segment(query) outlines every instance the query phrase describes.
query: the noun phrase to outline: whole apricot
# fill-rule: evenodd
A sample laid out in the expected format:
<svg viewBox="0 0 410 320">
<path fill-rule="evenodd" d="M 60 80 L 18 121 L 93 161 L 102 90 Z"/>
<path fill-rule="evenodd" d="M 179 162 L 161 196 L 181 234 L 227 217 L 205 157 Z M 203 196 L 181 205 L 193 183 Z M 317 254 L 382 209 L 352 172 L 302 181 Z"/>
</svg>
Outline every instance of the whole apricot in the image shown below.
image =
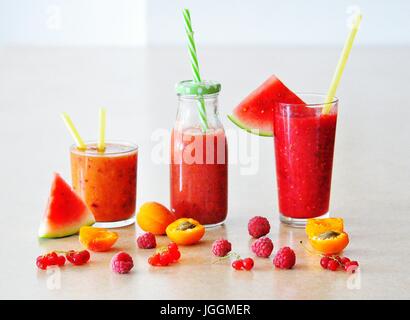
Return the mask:
<svg viewBox="0 0 410 320">
<path fill-rule="evenodd" d="M 167 208 L 161 204 L 157 202 L 146 202 L 141 206 L 139 211 L 137 215 L 137 222 L 141 229 L 147 232 L 151 232 L 155 235 L 162 235 L 166 233 L 166 229 L 168 225 L 172 223 L 176 219 L 174 215 Z"/>
</svg>

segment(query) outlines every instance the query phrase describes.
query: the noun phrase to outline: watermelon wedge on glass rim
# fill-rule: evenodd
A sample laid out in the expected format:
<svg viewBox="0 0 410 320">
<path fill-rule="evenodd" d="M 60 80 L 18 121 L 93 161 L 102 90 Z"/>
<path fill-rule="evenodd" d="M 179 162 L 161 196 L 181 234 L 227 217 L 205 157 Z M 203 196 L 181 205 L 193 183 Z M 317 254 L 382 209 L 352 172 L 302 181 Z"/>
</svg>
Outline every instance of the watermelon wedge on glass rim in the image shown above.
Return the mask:
<svg viewBox="0 0 410 320">
<path fill-rule="evenodd" d="M 273 136 L 273 117 L 274 107 L 276 102 L 297 104 L 305 104 L 295 93 L 289 90 L 274 74 L 263 83 L 246 97 L 233 111 L 232 115 L 228 115 L 228 117 L 235 125 L 248 132 L 262 136 Z"/>
<path fill-rule="evenodd" d="M 86 226 L 94 224 L 95 220 L 93 215 L 84 202 L 67 183 L 63 179 L 59 174 L 55 173 L 46 210 L 37 235 L 41 238 L 59 238 L 76 234 L 82 226 Z"/>
</svg>

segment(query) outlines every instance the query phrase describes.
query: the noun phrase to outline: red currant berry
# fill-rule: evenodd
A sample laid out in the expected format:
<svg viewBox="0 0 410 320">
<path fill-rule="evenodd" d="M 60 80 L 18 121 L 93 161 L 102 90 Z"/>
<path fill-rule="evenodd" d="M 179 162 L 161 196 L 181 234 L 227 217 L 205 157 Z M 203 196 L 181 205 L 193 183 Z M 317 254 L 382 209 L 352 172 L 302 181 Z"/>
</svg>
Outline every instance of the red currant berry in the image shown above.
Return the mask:
<svg viewBox="0 0 410 320">
<path fill-rule="evenodd" d="M 47 264 L 43 256 L 38 256 L 40 257 L 37 257 L 36 261 L 36 265 L 39 269 L 43 270 L 47 269 Z"/>
<path fill-rule="evenodd" d="M 159 258 L 159 264 L 162 266 L 167 266 L 172 262 L 172 258 L 171 254 L 167 251 L 163 251 L 165 252 L 160 253 Z"/>
<path fill-rule="evenodd" d="M 66 253 L 66 257 L 69 262 L 77 266 L 85 264 L 89 260 L 90 256 L 89 252 L 86 250 L 82 250 L 84 251 L 77 252 L 73 250 L 71 250 Z"/>
<path fill-rule="evenodd" d="M 243 260 L 241 259 L 239 259 L 232 262 L 232 267 L 236 270 L 240 270 L 244 267 L 243 262 Z"/>
<path fill-rule="evenodd" d="M 329 260 L 327 267 L 327 269 L 331 270 L 332 271 L 336 271 L 338 269 L 339 265 L 339 263 L 335 260 L 331 259 L 333 260 Z"/>
<path fill-rule="evenodd" d="M 155 266 L 159 265 L 160 254 L 156 254 L 148 258 L 148 263 L 153 266 Z"/>
<path fill-rule="evenodd" d="M 58 260 L 57 265 L 60 266 L 60 267 L 65 265 L 66 259 L 64 256 L 58 256 Z"/>
<path fill-rule="evenodd" d="M 320 261 L 320 266 L 321 264 L 322 268 L 327 269 L 329 261 L 330 261 L 330 258 L 326 256 L 324 257 L 322 257 Z"/>
<path fill-rule="evenodd" d="M 177 252 L 178 250 L 179 249 L 177 244 L 173 242 L 172 242 L 168 244 L 168 250 L 171 252 Z"/>
<path fill-rule="evenodd" d="M 54 252 L 50 252 L 52 253 L 47 254 L 44 258 L 47 265 L 47 266 L 51 266 L 59 264 L 58 263 L 58 255 Z"/>
<path fill-rule="evenodd" d="M 181 256 L 181 254 L 179 250 L 175 250 L 177 251 L 170 251 L 171 256 L 172 258 L 172 262 L 175 262 L 179 260 Z"/>
<path fill-rule="evenodd" d="M 356 261 L 350 261 L 348 262 L 344 265 L 344 267 L 345 271 L 354 273 L 355 271 L 359 266 L 358 262 Z"/>
<path fill-rule="evenodd" d="M 252 258 L 245 258 L 243 261 L 243 268 L 248 271 L 252 269 L 254 266 L 254 262 Z"/>
<path fill-rule="evenodd" d="M 74 264 L 74 257 L 75 251 L 73 250 L 69 250 L 71 251 L 66 252 L 66 257 L 69 262 L 73 264 Z"/>
<path fill-rule="evenodd" d="M 341 258 L 341 261 L 340 261 L 342 265 L 344 265 L 349 262 L 350 262 L 350 259 L 346 257 Z"/>
<path fill-rule="evenodd" d="M 78 252 L 78 256 L 79 255 L 82 262 L 82 264 L 84 264 L 88 262 L 90 258 L 90 254 L 89 251 L 85 250 L 81 250 L 83 251 Z"/>
</svg>

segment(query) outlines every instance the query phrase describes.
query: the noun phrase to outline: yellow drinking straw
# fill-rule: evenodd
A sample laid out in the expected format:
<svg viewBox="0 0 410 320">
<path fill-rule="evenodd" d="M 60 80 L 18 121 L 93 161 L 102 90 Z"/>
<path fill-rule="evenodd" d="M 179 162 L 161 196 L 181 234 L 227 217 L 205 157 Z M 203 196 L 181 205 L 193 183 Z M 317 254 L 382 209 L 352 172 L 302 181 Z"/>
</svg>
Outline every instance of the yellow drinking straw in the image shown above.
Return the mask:
<svg viewBox="0 0 410 320">
<path fill-rule="evenodd" d="M 61 116 L 65 124 L 71 135 L 74 139 L 76 143 L 78 149 L 84 150 L 86 149 L 86 145 L 85 144 L 74 125 L 71 119 L 68 114 L 64 112 L 64 113 L 61 114 Z"/>
<path fill-rule="evenodd" d="M 336 92 L 338 86 L 343 72 L 353 44 L 353 42 L 357 33 L 360 23 L 362 19 L 362 15 L 359 13 L 356 17 L 353 25 L 345 44 L 337 65 L 330 87 L 328 91 L 326 100 L 325 101 L 325 105 L 322 110 L 322 114 L 326 114 L 329 113 L 332 106 L 332 102 L 335 96 Z"/>
<path fill-rule="evenodd" d="M 100 152 L 104 152 L 105 148 L 105 138 L 106 118 L 106 109 L 104 108 L 100 108 L 99 113 L 99 136 L 98 149 Z"/>
</svg>

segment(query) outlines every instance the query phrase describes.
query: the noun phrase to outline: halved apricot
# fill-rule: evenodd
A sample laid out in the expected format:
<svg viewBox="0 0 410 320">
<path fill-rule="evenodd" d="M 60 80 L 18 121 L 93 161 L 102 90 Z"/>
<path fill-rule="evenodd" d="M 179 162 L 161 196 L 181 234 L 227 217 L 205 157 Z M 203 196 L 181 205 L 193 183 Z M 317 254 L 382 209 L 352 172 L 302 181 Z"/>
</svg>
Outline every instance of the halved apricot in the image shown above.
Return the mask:
<svg viewBox="0 0 410 320">
<path fill-rule="evenodd" d="M 80 227 L 79 236 L 79 240 L 82 245 L 88 249 L 92 251 L 101 252 L 110 250 L 113 245 L 114 245 L 118 238 L 118 234 L 115 232 L 109 231 L 105 229 L 87 226 Z"/>
<path fill-rule="evenodd" d="M 141 206 L 139 211 L 137 215 L 137 222 L 141 229 L 147 232 L 150 232 L 156 235 L 162 235 L 166 233 L 166 229 L 168 225 L 175 221 L 175 217 L 166 207 L 159 203 L 155 202 L 146 202 Z"/>
<path fill-rule="evenodd" d="M 197 221 L 193 219 L 189 218 L 180 218 L 169 225 L 166 229 L 166 233 L 169 239 L 179 245 L 191 245 L 197 243 L 203 236 L 205 232 L 205 228 Z"/>
<path fill-rule="evenodd" d="M 349 243 L 349 238 L 347 233 L 342 231 L 343 232 L 331 231 L 326 231 L 322 233 L 308 238 L 312 247 L 323 254 L 336 254 L 342 252 Z"/>
</svg>

